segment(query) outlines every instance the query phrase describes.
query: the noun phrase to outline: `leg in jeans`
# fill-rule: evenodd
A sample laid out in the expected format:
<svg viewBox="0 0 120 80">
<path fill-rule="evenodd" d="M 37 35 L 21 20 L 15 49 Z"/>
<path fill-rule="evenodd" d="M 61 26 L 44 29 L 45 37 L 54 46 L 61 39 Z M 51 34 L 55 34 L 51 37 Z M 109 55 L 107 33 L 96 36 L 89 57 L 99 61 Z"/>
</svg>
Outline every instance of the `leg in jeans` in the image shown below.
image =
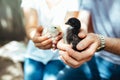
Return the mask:
<svg viewBox="0 0 120 80">
<path fill-rule="evenodd" d="M 25 58 L 24 71 L 24 80 L 42 80 L 43 76 L 43 73 L 44 67 L 43 63 L 37 61 L 27 58 L 26 60 Z"/>
<path fill-rule="evenodd" d="M 44 76 L 43 80 L 56 80 L 57 75 L 65 66 L 65 65 L 62 61 L 58 60 L 51 60 L 53 61 L 49 61 L 44 70 Z"/>
<path fill-rule="evenodd" d="M 96 61 L 95 60 L 94 55 L 93 57 L 90 61 L 85 63 L 79 67 L 77 68 L 72 68 L 68 66 L 65 67 L 59 74 L 57 78 L 59 78 L 56 80 L 100 80 L 99 73 L 97 69 Z M 97 79 L 94 79 L 95 78 Z"/>
<path fill-rule="evenodd" d="M 115 64 L 103 59 L 104 58 L 102 58 L 98 56 L 96 56 L 97 66 L 98 64 L 98 71 L 99 69 L 100 76 L 102 79 L 100 80 L 120 80 L 120 65 Z"/>
<path fill-rule="evenodd" d="M 110 79 L 111 80 L 120 80 L 120 65 L 115 65 L 114 68 L 113 74 Z"/>
<path fill-rule="evenodd" d="M 72 68 L 68 66 L 67 66 L 61 71 L 57 77 L 57 80 L 90 80 L 86 78 L 89 76 L 89 77 L 92 75 L 89 75 L 90 70 L 86 67 L 86 64 L 82 65 L 81 67 L 77 68 Z M 89 74 L 88 75 L 87 77 L 85 73 Z M 86 69 L 85 70 L 85 68 L 86 68 Z"/>
</svg>

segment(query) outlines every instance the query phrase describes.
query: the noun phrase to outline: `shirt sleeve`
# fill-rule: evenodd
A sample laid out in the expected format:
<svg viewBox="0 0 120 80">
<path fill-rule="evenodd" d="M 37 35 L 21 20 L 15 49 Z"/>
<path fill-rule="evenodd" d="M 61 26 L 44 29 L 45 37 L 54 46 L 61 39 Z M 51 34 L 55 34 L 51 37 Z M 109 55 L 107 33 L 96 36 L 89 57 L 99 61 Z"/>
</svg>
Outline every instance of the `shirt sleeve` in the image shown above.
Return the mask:
<svg viewBox="0 0 120 80">
<path fill-rule="evenodd" d="M 34 10 L 36 6 L 35 5 L 35 0 L 22 0 L 21 7 L 24 8 L 34 8 Z"/>
</svg>

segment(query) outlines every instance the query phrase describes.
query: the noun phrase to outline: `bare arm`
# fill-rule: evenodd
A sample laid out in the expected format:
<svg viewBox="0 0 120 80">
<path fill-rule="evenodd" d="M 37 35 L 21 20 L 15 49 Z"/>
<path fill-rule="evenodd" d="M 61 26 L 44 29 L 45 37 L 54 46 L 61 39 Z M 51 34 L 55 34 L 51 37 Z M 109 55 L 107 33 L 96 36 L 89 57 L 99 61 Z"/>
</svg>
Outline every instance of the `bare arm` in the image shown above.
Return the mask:
<svg viewBox="0 0 120 80">
<path fill-rule="evenodd" d="M 28 38 L 32 40 L 34 42 L 35 46 L 41 49 L 50 49 L 52 46 L 52 40 L 46 36 L 42 36 L 41 34 L 42 34 L 43 27 L 38 25 L 38 18 L 36 10 L 35 10 L 31 8 L 24 8 L 23 11 L 24 11 L 25 19 L 25 27 Z"/>
<path fill-rule="evenodd" d="M 98 37 L 98 35 L 97 35 L 91 31 L 93 33 L 88 33 L 84 39 L 78 43 L 77 48 L 79 50 L 84 50 L 80 52 L 78 52 L 74 50 L 68 45 L 64 44 L 61 40 L 58 44 L 58 47 L 60 50 L 61 59 L 67 64 L 70 66 L 75 68 L 78 67 L 84 63 L 90 60 L 96 51 L 97 49 L 100 45 L 100 39 Z M 116 54 L 120 55 L 120 46 L 119 48 L 120 42 L 120 38 L 111 38 L 105 37 L 105 44 L 106 42 L 105 50 Z M 87 26 L 88 22 L 87 20 L 86 22 L 87 19 L 79 17 L 83 24 L 84 22 Z M 84 28 L 85 30 L 89 28 L 87 27 Z M 80 38 L 81 37 L 81 33 L 79 33 Z M 83 14 L 79 15 L 82 16 L 82 15 Z M 89 17 L 88 18 L 89 20 Z"/>
<path fill-rule="evenodd" d="M 113 53 L 120 55 L 120 38 L 110 38 L 106 37 L 105 40 L 106 44 L 104 45 L 106 45 L 105 50 L 106 50 Z"/>
<path fill-rule="evenodd" d="M 34 42 L 35 46 L 41 49 L 48 49 L 52 48 L 52 45 L 53 43 L 51 38 L 44 35 L 42 35 L 43 27 L 38 25 L 38 15 L 36 11 L 37 10 L 35 10 L 31 8 L 24 8 L 23 11 L 24 9 L 25 21 L 26 21 L 25 24 L 26 22 L 25 27 L 28 38 L 32 40 Z M 56 37 L 56 41 L 54 42 L 57 42 L 62 36 L 62 34 L 60 34 Z"/>
<path fill-rule="evenodd" d="M 84 54 L 79 54 L 79 52 L 73 50 L 70 45 L 66 44 L 65 45 L 63 40 L 60 40 L 58 43 L 57 47 L 60 49 L 60 56 L 63 61 L 70 66 L 75 68 L 79 66 L 90 59 L 91 57 L 90 58 L 88 53 Z M 78 17 L 76 18 L 80 19 L 81 23 L 81 30 L 79 34 L 79 35 L 81 38 L 85 38 L 87 36 L 88 30 L 87 32 L 88 28 L 90 16 L 90 13 L 79 11 L 81 12 L 76 14 L 78 15 L 74 17 Z M 66 20 L 70 17 L 69 15 L 68 18 Z M 86 57 L 87 54 L 87 59 Z"/>
<path fill-rule="evenodd" d="M 82 29 L 86 30 L 91 33 L 92 32 L 93 34 L 94 30 L 93 32 L 93 27 L 91 17 L 90 12 L 86 11 L 87 10 L 84 10 L 80 11 L 78 18 L 79 18 L 82 24 L 83 24 Z M 105 37 L 105 44 L 106 42 L 105 46 L 106 44 L 105 50 L 116 54 L 120 55 L 120 46 L 119 48 L 120 42 L 120 38 L 115 38 Z M 87 26 L 84 26 L 85 25 Z M 80 35 L 79 34 L 79 36 L 80 36 Z"/>
<path fill-rule="evenodd" d="M 25 8 L 23 10 L 25 18 L 25 28 L 28 38 L 32 39 L 35 34 L 36 30 L 37 30 L 38 24 L 37 20 L 38 20 L 37 16 L 37 12 L 33 9 Z"/>
</svg>

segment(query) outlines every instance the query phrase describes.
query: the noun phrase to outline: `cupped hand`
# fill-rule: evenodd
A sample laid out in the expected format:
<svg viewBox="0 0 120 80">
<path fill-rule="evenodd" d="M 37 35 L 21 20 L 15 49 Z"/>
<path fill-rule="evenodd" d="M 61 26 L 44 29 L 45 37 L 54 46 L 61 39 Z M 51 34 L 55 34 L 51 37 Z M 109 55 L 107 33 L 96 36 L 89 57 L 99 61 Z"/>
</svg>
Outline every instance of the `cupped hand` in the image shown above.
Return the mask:
<svg viewBox="0 0 120 80">
<path fill-rule="evenodd" d="M 56 46 L 57 42 L 61 39 L 63 35 L 61 31 L 55 38 L 54 36 L 54 41 L 52 37 L 44 35 L 42 35 L 43 28 L 42 27 L 38 27 L 34 36 L 32 39 L 36 47 L 37 47 L 41 49 L 48 49 L 55 48 L 56 50 Z"/>
<path fill-rule="evenodd" d="M 83 64 L 84 63 L 90 60 L 96 51 L 96 50 L 100 44 L 100 41 L 97 35 L 93 33 L 88 33 L 85 38 L 82 39 L 84 40 L 82 40 L 78 43 L 77 48 L 79 51 L 79 52 L 72 49 L 70 45 L 66 44 L 64 44 L 63 40 L 59 41 L 57 47 L 61 50 L 59 51 L 61 59 L 68 65 L 74 68 L 76 68 Z M 79 32 L 79 37 L 81 37 L 85 34 L 81 33 L 81 35 Z"/>
<path fill-rule="evenodd" d="M 33 43 L 34 41 L 35 46 L 41 49 L 48 49 L 52 48 L 52 39 L 46 36 L 42 35 L 43 28 L 42 27 L 38 27 L 34 36 L 32 39 Z"/>
</svg>

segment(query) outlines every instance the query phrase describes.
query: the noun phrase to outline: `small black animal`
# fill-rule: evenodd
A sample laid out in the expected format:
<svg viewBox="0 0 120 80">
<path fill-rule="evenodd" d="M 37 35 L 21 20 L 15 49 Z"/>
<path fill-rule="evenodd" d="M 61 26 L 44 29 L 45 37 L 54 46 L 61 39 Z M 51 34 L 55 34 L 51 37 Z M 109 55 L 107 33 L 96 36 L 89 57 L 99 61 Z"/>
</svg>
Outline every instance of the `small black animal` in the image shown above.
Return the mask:
<svg viewBox="0 0 120 80">
<path fill-rule="evenodd" d="M 72 48 L 77 51 L 80 51 L 78 50 L 77 50 L 76 46 L 81 40 L 82 39 L 78 37 L 78 33 L 79 33 L 81 27 L 81 23 L 77 18 L 74 17 L 70 18 L 65 24 L 70 26 L 67 28 L 66 36 L 66 40 L 68 44 L 72 44 Z"/>
</svg>

